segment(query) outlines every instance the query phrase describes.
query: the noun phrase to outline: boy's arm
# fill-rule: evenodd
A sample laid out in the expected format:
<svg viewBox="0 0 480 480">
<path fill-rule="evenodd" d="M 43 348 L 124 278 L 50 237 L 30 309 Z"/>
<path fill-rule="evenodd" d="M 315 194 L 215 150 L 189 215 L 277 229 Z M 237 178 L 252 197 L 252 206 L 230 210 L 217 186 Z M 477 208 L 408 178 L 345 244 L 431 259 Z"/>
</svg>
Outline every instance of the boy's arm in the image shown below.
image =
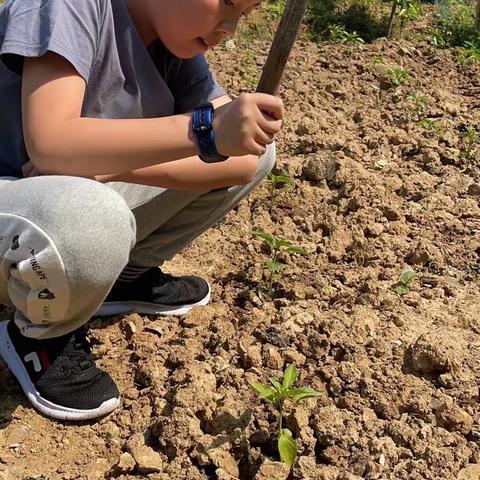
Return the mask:
<svg viewBox="0 0 480 480">
<path fill-rule="evenodd" d="M 166 162 L 195 155 L 198 151 L 191 133 L 190 115 L 186 114 L 163 118 L 124 120 L 81 118 L 81 112 L 85 89 L 85 83 L 70 63 L 54 53 L 48 53 L 41 58 L 25 59 L 22 86 L 22 104 L 25 142 L 30 158 L 38 170 L 44 173 L 85 176 L 127 171 L 162 162 Z"/>
<path fill-rule="evenodd" d="M 258 166 L 258 157 L 251 155 L 240 157 L 230 157 L 227 161 L 218 163 L 208 164 L 204 162 L 197 156 L 192 157 L 119 174 L 96 176 L 97 180 L 102 182 L 117 181 L 164 187 L 170 189 L 185 191 L 206 191 L 229 186 L 245 184 L 253 180 Z M 222 96 L 212 101 L 215 108 L 233 101 L 227 96 Z"/>
<path fill-rule="evenodd" d="M 41 58 L 25 59 L 22 86 L 22 104 L 25 142 L 31 161 L 40 173 L 85 176 L 120 174 L 144 169 L 153 165 L 184 159 L 183 167 L 173 167 L 172 172 L 162 172 L 163 178 L 177 181 L 184 168 L 204 167 L 196 156 L 197 149 L 191 130 L 191 113 L 155 119 L 118 120 L 82 118 L 81 112 L 85 89 L 85 82 L 68 61 L 53 53 L 48 53 Z M 223 105 L 216 113 L 216 137 L 218 151 L 226 156 L 242 156 L 243 165 L 255 161 L 243 159 L 250 154 L 259 155 L 265 151 L 266 145 L 273 142 L 274 135 L 280 130 L 284 107 L 278 98 L 261 94 L 243 95 L 227 105 Z M 220 187 L 239 183 L 238 161 L 233 160 L 217 170 L 202 168 L 202 174 L 214 174 L 214 183 Z M 222 175 L 228 175 L 221 181 Z M 224 97 L 221 102 L 228 102 Z"/>
</svg>

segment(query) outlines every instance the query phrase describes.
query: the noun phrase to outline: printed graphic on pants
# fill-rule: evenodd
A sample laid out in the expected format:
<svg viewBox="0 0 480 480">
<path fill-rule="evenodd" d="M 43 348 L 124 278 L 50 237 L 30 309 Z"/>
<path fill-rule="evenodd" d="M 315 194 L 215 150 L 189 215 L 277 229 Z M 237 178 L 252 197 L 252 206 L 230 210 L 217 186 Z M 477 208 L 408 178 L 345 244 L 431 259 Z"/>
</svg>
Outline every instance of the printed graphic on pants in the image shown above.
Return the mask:
<svg viewBox="0 0 480 480">
<path fill-rule="evenodd" d="M 0 280 L 0 294 L 5 288 L 10 302 L 31 322 L 25 321 L 21 327 L 23 331 L 40 328 L 45 328 L 56 322 L 64 320 L 69 304 L 69 287 L 64 264 L 56 247 L 51 239 L 44 231 L 28 220 L 18 216 L 9 214 L 0 214 Z"/>
</svg>

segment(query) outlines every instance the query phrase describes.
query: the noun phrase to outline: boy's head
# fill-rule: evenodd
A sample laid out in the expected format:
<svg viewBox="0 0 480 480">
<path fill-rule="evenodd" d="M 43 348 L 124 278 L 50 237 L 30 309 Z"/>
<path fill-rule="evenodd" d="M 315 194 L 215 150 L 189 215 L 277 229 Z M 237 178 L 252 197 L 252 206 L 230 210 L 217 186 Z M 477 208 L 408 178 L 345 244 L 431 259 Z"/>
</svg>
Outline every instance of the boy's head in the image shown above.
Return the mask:
<svg viewBox="0 0 480 480">
<path fill-rule="evenodd" d="M 190 58 L 221 42 L 224 38 L 234 34 L 241 16 L 247 14 L 255 8 L 263 0 L 139 0 L 127 1 L 127 6 L 136 10 L 137 14 L 133 15 L 134 21 L 141 22 L 137 27 L 146 43 L 156 38 L 160 39 L 169 51 L 179 58 Z M 142 14 L 138 15 L 141 10 Z"/>
</svg>

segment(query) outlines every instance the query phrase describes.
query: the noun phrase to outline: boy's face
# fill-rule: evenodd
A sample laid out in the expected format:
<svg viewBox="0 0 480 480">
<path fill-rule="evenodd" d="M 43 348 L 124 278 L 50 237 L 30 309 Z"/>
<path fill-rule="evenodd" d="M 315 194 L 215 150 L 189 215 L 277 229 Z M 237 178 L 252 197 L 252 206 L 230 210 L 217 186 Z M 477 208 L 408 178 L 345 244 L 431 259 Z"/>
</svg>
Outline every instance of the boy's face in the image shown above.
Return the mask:
<svg viewBox="0 0 480 480">
<path fill-rule="evenodd" d="M 179 58 L 190 58 L 218 44 L 225 38 L 234 34 L 241 16 L 252 11 L 263 0 L 147 0 L 147 11 L 153 30 L 169 51 Z"/>
</svg>

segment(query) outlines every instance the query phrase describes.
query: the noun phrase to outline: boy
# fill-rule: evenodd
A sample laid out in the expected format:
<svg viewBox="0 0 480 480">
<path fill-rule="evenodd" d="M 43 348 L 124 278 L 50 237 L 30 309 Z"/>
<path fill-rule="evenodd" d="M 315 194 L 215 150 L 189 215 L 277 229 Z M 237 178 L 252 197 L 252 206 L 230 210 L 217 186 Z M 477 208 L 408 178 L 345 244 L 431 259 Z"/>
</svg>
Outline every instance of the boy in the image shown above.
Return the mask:
<svg viewBox="0 0 480 480">
<path fill-rule="evenodd" d="M 0 270 L 0 303 L 15 307 L 14 320 L 0 324 L 0 352 L 33 405 L 43 413 L 57 419 L 82 420 L 103 416 L 119 406 L 119 392 L 110 376 L 96 367 L 78 330 L 92 315 L 115 314 L 132 310 L 142 313 L 180 315 L 210 300 L 210 287 L 204 279 L 195 276 L 173 277 L 157 268 L 224 216 L 264 177 L 274 163 L 273 140 L 280 129 L 284 110 L 280 98 L 262 94 L 245 94 L 231 102 L 215 81 L 202 54 L 235 32 L 240 17 L 254 9 L 259 0 L 9 0 L 0 9 Z"/>
</svg>

